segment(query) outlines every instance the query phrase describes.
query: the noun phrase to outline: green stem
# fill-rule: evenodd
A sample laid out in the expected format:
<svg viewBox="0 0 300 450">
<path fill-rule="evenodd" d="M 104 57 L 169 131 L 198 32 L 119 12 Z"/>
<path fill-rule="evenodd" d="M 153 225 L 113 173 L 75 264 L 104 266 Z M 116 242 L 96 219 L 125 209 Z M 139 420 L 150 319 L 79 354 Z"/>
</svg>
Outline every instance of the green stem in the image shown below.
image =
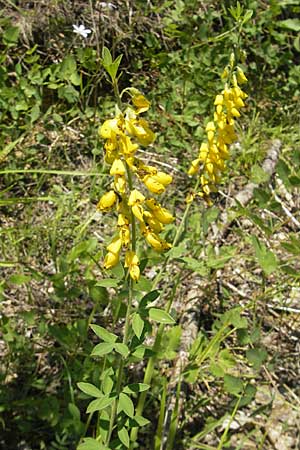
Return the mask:
<svg viewBox="0 0 300 450">
<path fill-rule="evenodd" d="M 149 358 L 146 368 L 144 376 L 144 383 L 150 385 L 153 377 L 155 364 L 156 360 L 156 354 L 159 349 L 163 334 L 165 325 L 161 323 L 158 328 L 154 343 L 153 348 L 154 355 Z M 192 202 L 187 204 L 179 226 L 175 235 L 172 245 L 173 247 L 176 246 L 179 240 L 186 222 L 186 221 Z M 152 286 L 152 290 L 154 290 L 160 281 L 164 273 L 166 267 L 170 259 L 170 256 L 167 256 L 164 261 L 162 265 L 160 270 L 154 280 Z M 137 406 L 136 411 L 136 415 L 142 415 L 147 394 L 147 391 L 143 391 L 139 397 Z M 138 427 L 134 427 L 136 428 L 132 428 L 131 435 L 131 449 L 137 439 L 138 433 Z M 164 310 L 168 313 L 170 310 L 175 296 L 170 296 L 170 298 Z M 199 177 L 198 177 L 194 190 L 196 192 L 199 186 L 200 181 Z"/>
<path fill-rule="evenodd" d="M 115 422 L 118 403 L 118 398 L 121 391 L 123 375 L 125 363 L 125 359 L 121 358 L 120 362 L 117 376 L 116 389 L 117 396 L 113 403 L 112 407 L 108 433 L 106 441 L 106 446 L 109 446 Z M 133 295 L 133 281 L 129 276 L 129 281 L 128 302 L 126 314 L 124 327 L 123 344 L 127 345 L 129 341 L 130 335 L 130 321 L 132 309 Z M 131 250 L 135 252 L 136 250 L 136 224 L 135 217 L 131 211 Z M 127 179 L 130 192 L 133 188 L 132 175 L 130 169 L 126 162 Z M 116 98 L 120 100 L 120 97 L 118 93 L 118 87 L 116 83 L 115 84 L 117 90 L 116 94 Z"/>
</svg>

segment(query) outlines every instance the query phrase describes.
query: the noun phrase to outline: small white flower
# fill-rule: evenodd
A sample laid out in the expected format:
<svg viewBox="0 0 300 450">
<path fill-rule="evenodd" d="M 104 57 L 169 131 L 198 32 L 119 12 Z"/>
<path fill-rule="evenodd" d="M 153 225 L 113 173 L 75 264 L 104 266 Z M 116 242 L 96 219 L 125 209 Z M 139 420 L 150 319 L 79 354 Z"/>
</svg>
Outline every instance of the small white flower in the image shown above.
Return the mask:
<svg viewBox="0 0 300 450">
<path fill-rule="evenodd" d="M 111 10 L 116 9 L 117 7 L 117 6 L 110 2 L 106 3 L 107 2 L 99 2 L 99 6 L 102 8 L 107 8 Z"/>
<path fill-rule="evenodd" d="M 83 37 L 83 38 L 87 38 L 88 36 L 92 31 L 84 26 L 85 25 L 81 24 L 78 26 L 73 24 L 73 32 Z"/>
</svg>

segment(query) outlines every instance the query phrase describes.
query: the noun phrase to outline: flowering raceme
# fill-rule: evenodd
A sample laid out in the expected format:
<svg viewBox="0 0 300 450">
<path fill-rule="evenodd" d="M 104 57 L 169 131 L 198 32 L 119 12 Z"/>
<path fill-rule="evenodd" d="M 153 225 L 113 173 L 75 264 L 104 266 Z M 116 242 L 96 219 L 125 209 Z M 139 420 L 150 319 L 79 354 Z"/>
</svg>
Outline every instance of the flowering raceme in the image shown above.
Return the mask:
<svg viewBox="0 0 300 450">
<path fill-rule="evenodd" d="M 99 133 L 102 138 L 107 139 L 104 145 L 105 151 L 105 160 L 110 166 L 110 175 L 113 176 L 113 181 L 108 191 L 103 195 L 98 203 L 97 208 L 104 212 L 115 209 L 118 215 L 116 234 L 108 246 L 103 266 L 108 269 L 114 267 L 119 261 L 121 250 L 125 249 L 125 266 L 133 280 L 136 281 L 140 278 L 139 260 L 135 250 L 135 225 L 137 220 L 140 230 L 146 241 L 152 248 L 158 251 L 165 251 L 172 246 L 160 237 L 159 233 L 164 229 L 164 225 L 171 223 L 175 218 L 152 197 L 148 198 L 139 190 L 133 187 L 133 177 L 137 178 L 152 194 L 161 194 L 172 181 L 172 176 L 146 164 L 135 156 L 140 146 L 148 146 L 154 141 L 155 137 L 146 120 L 139 115 L 149 110 L 150 103 L 136 88 L 127 88 L 126 90 L 131 96 L 131 104 L 123 112 L 117 105 L 115 117 L 104 122 L 100 128 Z"/>
<path fill-rule="evenodd" d="M 237 136 L 235 132 L 235 122 L 236 118 L 240 117 L 240 109 L 245 106 L 244 101 L 247 97 L 247 93 L 243 92 L 239 85 L 248 81 L 240 67 L 233 70 L 234 60 L 232 57 L 230 67 L 225 69 L 221 78 L 227 78 L 223 91 L 215 97 L 214 106 L 215 107 L 213 119 L 207 123 L 205 130 L 206 132 L 206 139 L 200 146 L 198 157 L 192 161 L 188 174 L 193 175 L 200 173 L 200 180 L 201 190 L 189 196 L 187 201 L 192 201 L 195 195 L 202 197 L 211 205 L 209 194 L 217 191 L 216 185 L 218 184 L 221 178 L 221 174 L 225 169 L 225 162 L 229 157 L 229 146 L 237 140 Z"/>
</svg>

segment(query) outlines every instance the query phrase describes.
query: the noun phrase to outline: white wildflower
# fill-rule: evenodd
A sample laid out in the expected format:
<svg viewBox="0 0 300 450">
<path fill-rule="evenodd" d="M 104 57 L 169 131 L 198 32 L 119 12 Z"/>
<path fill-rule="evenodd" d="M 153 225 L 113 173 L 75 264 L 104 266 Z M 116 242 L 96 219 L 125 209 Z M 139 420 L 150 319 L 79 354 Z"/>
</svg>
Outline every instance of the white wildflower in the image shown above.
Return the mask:
<svg viewBox="0 0 300 450">
<path fill-rule="evenodd" d="M 83 37 L 83 38 L 87 38 L 88 36 L 92 31 L 84 26 L 85 25 L 81 24 L 78 26 L 73 24 L 73 32 Z"/>
<path fill-rule="evenodd" d="M 117 7 L 117 6 L 110 2 L 106 3 L 107 2 L 99 2 L 98 6 L 100 6 L 102 8 L 107 8 L 111 10 L 116 9 Z"/>
</svg>

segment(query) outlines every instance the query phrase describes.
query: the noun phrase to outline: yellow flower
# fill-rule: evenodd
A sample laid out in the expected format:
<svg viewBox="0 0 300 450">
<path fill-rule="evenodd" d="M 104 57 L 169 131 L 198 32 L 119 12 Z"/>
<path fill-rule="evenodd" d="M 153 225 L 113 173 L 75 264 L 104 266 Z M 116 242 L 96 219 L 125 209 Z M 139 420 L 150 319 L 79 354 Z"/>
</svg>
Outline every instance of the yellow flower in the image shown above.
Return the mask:
<svg viewBox="0 0 300 450">
<path fill-rule="evenodd" d="M 143 219 L 144 219 L 145 224 L 151 228 L 154 232 L 159 233 L 163 230 L 163 226 L 161 222 L 156 218 L 154 216 L 151 212 L 148 211 L 144 211 Z"/>
<path fill-rule="evenodd" d="M 145 185 L 149 190 L 151 192 L 156 194 L 160 194 L 164 192 L 165 190 L 165 188 L 163 184 L 158 181 L 155 177 L 156 176 L 146 175 L 142 180 Z"/>
<path fill-rule="evenodd" d="M 125 255 L 125 262 L 124 266 L 128 268 L 129 269 L 129 273 L 131 277 L 134 281 L 138 281 L 138 280 L 140 276 L 139 262 L 139 258 L 138 257 L 134 251 L 127 251 Z"/>
<path fill-rule="evenodd" d="M 199 168 L 199 165 L 201 161 L 200 158 L 196 158 L 198 159 L 193 160 L 189 169 L 188 172 L 189 175 L 194 175 L 198 172 Z"/>
<path fill-rule="evenodd" d="M 103 195 L 97 205 L 97 208 L 103 211 L 109 210 L 115 203 L 116 202 L 118 197 L 117 197 L 116 193 L 112 190 L 109 191 Z"/>
<path fill-rule="evenodd" d="M 125 175 L 126 171 L 125 165 L 124 164 L 121 159 L 115 159 L 111 167 L 110 171 L 110 175 Z"/>
<path fill-rule="evenodd" d="M 148 230 L 146 230 L 145 233 L 145 238 L 147 241 L 151 246 L 153 248 L 157 251 L 165 251 L 171 248 L 171 244 L 167 243 L 166 241 L 162 239 L 156 234 L 155 233 Z"/>
<path fill-rule="evenodd" d="M 137 109 L 136 108 L 136 113 L 139 114 L 148 110 L 151 104 L 141 93 L 134 95 L 132 98 L 132 102 Z"/>
<path fill-rule="evenodd" d="M 104 122 L 100 128 L 99 133 L 102 138 L 106 139 L 110 139 L 114 137 L 115 137 L 115 135 L 120 133 L 119 122 L 120 121 L 116 118 L 112 119 L 109 119 Z"/>
<path fill-rule="evenodd" d="M 166 173 L 161 171 L 157 171 L 157 172 L 154 176 L 155 179 L 164 186 L 165 186 L 169 185 L 172 181 L 173 179 L 171 175 L 167 174 Z"/>
<path fill-rule="evenodd" d="M 169 224 L 173 222 L 174 218 L 170 212 L 166 209 L 162 207 L 153 199 L 149 199 L 145 201 L 147 206 L 150 209 L 153 215 L 157 220 L 163 224 Z"/>
<path fill-rule="evenodd" d="M 124 134 L 121 134 L 120 137 L 119 144 L 120 150 L 125 156 L 134 154 L 138 148 L 138 144 L 133 144 L 130 138 L 130 137 Z"/>
<path fill-rule="evenodd" d="M 107 250 L 112 253 L 117 254 L 120 252 L 122 246 L 122 242 L 119 236 L 117 237 L 115 237 L 112 241 L 107 247 Z"/>
<path fill-rule="evenodd" d="M 131 206 L 132 211 L 135 216 L 139 221 L 143 222 L 143 218 L 144 210 L 141 204 L 143 203 L 145 199 L 144 195 L 137 190 L 136 189 L 132 191 L 131 192 L 128 201 L 128 205 Z"/>
<path fill-rule="evenodd" d="M 237 67 L 237 81 L 241 84 L 246 83 L 248 80 L 245 75 L 243 71 L 240 67 Z"/>
<path fill-rule="evenodd" d="M 205 142 L 201 144 L 199 151 L 199 157 L 198 155 L 199 162 L 205 162 L 208 156 L 209 152 L 209 148 L 207 143 Z"/>
<path fill-rule="evenodd" d="M 141 192 L 136 189 L 135 189 L 131 191 L 128 201 L 128 205 L 131 206 L 142 203 L 145 201 L 145 197 Z"/>
<path fill-rule="evenodd" d="M 117 192 L 121 193 L 119 194 L 124 194 L 126 189 L 126 179 L 124 175 L 115 175 L 114 182 L 114 186 Z"/>
<path fill-rule="evenodd" d="M 211 122 L 208 122 L 205 129 L 207 133 L 207 135 L 208 141 L 212 141 L 214 137 L 215 131 L 215 125 L 213 121 L 209 121 Z"/>
<path fill-rule="evenodd" d="M 104 262 L 104 268 L 109 269 L 113 267 L 118 263 L 119 259 L 119 254 L 117 253 L 108 252 L 105 257 Z"/>
<path fill-rule="evenodd" d="M 129 107 L 126 112 L 125 123 L 126 129 L 128 133 L 136 137 L 136 138 L 140 144 L 146 146 L 152 143 L 155 139 L 155 135 L 149 127 L 148 122 L 144 119 L 140 118 L 138 119 L 135 113 Z"/>
<path fill-rule="evenodd" d="M 215 99 L 214 104 L 215 105 L 223 105 L 223 101 L 224 99 L 223 95 L 219 94 L 218 94 Z"/>
<path fill-rule="evenodd" d="M 135 217 L 141 222 L 143 222 L 143 220 L 144 210 L 142 206 L 138 204 L 132 206 L 132 211 Z"/>
</svg>

